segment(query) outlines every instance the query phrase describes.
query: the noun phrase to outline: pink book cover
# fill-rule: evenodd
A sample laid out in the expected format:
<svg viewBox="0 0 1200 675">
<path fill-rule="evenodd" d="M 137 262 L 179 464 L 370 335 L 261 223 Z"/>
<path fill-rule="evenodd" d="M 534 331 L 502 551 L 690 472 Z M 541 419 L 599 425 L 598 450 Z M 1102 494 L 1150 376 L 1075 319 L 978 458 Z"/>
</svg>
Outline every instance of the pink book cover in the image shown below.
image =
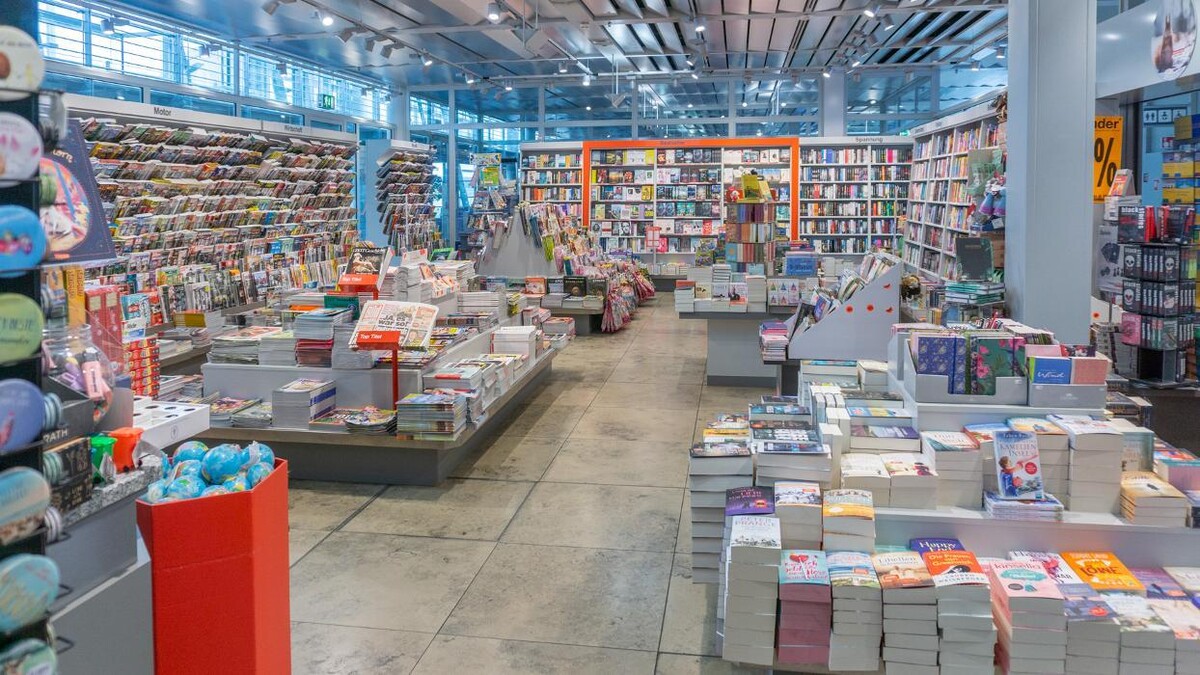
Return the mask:
<svg viewBox="0 0 1200 675">
<path fill-rule="evenodd" d="M 1042 563 L 1032 560 L 997 560 L 991 563 L 989 574 L 995 582 L 993 589 L 997 590 L 1006 598 L 1030 598 L 1063 599 L 1055 581 Z"/>
<path fill-rule="evenodd" d="M 795 664 L 824 664 L 828 662 L 829 646 L 802 646 L 798 647 L 786 646 L 779 646 L 777 657 L 780 663 Z"/>
<path fill-rule="evenodd" d="M 816 617 L 825 616 L 832 617 L 832 607 L 830 599 L 822 601 L 784 599 L 781 592 L 781 600 L 779 612 L 781 615 L 785 614 L 793 616 Z"/>
<path fill-rule="evenodd" d="M 780 614 L 778 626 L 780 630 L 791 629 L 808 630 L 829 629 L 831 622 L 831 615 L 821 615 L 813 616 L 809 615 L 787 614 Z"/>
<path fill-rule="evenodd" d="M 803 630 L 778 630 L 778 645 L 798 646 L 802 645 L 821 646 L 828 646 L 830 638 L 830 629 Z"/>
<path fill-rule="evenodd" d="M 1025 353 L 1026 357 L 1059 357 L 1066 356 L 1065 350 L 1063 349 L 1062 345 L 1058 344 L 1043 345 L 1037 344 L 1025 344 Z"/>
<path fill-rule="evenodd" d="M 1109 367 L 1109 360 L 1101 355 L 1094 357 L 1078 357 L 1072 358 L 1072 372 L 1071 383 L 1085 385 L 1105 385 Z"/>
</svg>

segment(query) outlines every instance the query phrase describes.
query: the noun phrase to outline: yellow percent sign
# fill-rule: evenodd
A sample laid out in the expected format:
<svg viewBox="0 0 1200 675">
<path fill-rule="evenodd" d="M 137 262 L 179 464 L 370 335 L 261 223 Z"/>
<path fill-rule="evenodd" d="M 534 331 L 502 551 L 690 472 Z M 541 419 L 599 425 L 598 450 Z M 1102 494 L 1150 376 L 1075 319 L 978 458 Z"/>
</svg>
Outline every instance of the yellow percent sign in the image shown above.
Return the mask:
<svg viewBox="0 0 1200 675">
<path fill-rule="evenodd" d="M 1094 166 L 1093 197 L 1094 202 L 1102 202 L 1111 189 L 1116 173 L 1121 166 L 1123 131 L 1123 118 L 1119 116 L 1096 116 L 1095 121 L 1095 137 L 1093 151 Z"/>
</svg>

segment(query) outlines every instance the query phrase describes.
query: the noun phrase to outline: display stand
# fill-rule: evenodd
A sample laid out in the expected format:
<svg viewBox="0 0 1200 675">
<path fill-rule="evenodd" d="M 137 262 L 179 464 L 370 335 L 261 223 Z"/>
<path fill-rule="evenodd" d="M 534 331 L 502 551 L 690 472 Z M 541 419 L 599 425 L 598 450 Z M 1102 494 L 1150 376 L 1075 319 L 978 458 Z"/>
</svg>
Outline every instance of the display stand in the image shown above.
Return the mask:
<svg viewBox="0 0 1200 675">
<path fill-rule="evenodd" d="M 554 276 L 562 274 L 557 268 L 553 259 L 547 261 L 544 251 L 535 245 L 515 222 L 517 216 L 513 215 L 509 226 L 503 234 L 497 234 L 491 243 L 492 251 L 481 259 L 476 261 L 476 273 L 483 276 L 523 277 Z"/>
<path fill-rule="evenodd" d="M 730 312 L 679 312 L 679 319 L 698 319 L 707 321 L 707 341 L 706 384 L 718 386 L 770 387 L 776 386 L 777 378 L 776 363 L 763 363 L 759 343 L 759 328 L 763 321 L 780 320 L 787 317 L 788 313 Z"/>
</svg>

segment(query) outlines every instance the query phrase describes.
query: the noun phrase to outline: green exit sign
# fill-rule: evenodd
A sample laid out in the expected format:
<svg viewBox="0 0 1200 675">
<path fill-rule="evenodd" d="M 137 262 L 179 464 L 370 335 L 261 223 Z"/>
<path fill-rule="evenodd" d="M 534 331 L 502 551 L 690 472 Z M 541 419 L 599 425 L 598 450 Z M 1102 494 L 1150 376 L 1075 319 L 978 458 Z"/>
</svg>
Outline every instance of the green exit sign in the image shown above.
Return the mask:
<svg viewBox="0 0 1200 675">
<path fill-rule="evenodd" d="M 319 94 L 318 108 L 324 110 L 334 110 L 336 106 L 336 102 L 335 95 L 331 94 Z"/>
</svg>

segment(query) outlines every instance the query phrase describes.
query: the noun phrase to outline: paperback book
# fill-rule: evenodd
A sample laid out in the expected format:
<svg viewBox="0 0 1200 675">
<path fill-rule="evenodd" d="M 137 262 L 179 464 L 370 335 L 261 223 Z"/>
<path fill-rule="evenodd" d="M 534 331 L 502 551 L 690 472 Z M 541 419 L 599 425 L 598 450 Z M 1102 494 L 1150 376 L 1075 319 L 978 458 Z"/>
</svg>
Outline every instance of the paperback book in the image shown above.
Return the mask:
<svg viewBox="0 0 1200 675">
<path fill-rule="evenodd" d="M 1043 499 L 1044 495 L 1037 439 L 1033 433 L 1011 430 L 995 433 L 994 438 L 995 469 L 999 488 L 999 496 L 1003 499 Z"/>
</svg>

